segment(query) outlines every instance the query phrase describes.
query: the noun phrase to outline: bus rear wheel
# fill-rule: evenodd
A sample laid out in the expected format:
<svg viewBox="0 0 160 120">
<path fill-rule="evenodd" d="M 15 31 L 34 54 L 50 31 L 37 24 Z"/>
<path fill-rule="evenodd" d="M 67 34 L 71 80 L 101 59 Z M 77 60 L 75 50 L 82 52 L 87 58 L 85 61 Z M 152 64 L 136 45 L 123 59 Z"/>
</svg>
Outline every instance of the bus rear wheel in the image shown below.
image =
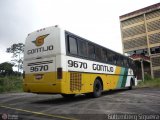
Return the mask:
<svg viewBox="0 0 160 120">
<path fill-rule="evenodd" d="M 96 79 L 94 83 L 93 90 L 93 97 L 96 98 L 101 96 L 102 92 L 102 85 L 99 79 Z"/>
<path fill-rule="evenodd" d="M 68 98 L 66 99 L 73 98 L 75 97 L 75 94 L 61 94 L 63 98 Z"/>
</svg>

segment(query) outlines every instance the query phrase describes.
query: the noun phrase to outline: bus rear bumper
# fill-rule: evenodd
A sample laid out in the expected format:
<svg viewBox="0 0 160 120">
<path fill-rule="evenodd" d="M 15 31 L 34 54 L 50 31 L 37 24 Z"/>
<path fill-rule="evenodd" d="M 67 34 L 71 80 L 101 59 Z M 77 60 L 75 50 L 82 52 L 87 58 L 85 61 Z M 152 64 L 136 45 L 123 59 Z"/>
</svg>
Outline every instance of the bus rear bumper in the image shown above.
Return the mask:
<svg viewBox="0 0 160 120">
<path fill-rule="evenodd" d="M 35 93 L 54 93 L 52 94 L 56 93 L 54 94 L 58 93 L 61 93 L 61 84 L 59 83 L 54 84 L 50 83 L 23 83 L 23 90 L 24 92 Z"/>
</svg>

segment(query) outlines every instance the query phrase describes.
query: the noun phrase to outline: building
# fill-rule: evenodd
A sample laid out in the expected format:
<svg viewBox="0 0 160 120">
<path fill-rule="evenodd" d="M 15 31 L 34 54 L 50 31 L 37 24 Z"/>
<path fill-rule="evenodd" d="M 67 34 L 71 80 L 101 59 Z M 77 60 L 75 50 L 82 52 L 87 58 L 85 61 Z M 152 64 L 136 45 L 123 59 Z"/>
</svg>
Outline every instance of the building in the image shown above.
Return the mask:
<svg viewBox="0 0 160 120">
<path fill-rule="evenodd" d="M 120 19 L 121 34 L 122 38 L 123 53 L 131 57 L 136 61 L 139 66 L 142 66 L 142 64 L 140 63 L 143 62 L 144 70 L 145 73 L 150 74 L 151 74 L 152 77 L 160 77 L 160 3 L 158 3 L 138 10 L 132 12 L 121 16 L 119 17 Z M 140 70 L 139 70 L 140 72 L 142 71 Z M 141 62 L 137 62 L 140 61 L 141 61 Z"/>
</svg>

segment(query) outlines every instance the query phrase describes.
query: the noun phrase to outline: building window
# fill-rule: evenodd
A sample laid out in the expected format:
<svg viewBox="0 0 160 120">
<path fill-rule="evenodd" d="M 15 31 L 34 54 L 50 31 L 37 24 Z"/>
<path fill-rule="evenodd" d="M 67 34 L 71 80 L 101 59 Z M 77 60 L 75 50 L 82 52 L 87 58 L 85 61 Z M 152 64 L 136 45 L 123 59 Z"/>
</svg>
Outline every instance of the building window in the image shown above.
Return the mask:
<svg viewBox="0 0 160 120">
<path fill-rule="evenodd" d="M 153 54 L 160 53 L 160 46 L 156 47 L 154 47 L 150 48 L 151 54 Z"/>
<path fill-rule="evenodd" d="M 129 51 L 125 53 L 127 56 L 138 55 L 148 56 L 148 50 L 146 49 L 141 49 L 139 50 Z"/>
</svg>

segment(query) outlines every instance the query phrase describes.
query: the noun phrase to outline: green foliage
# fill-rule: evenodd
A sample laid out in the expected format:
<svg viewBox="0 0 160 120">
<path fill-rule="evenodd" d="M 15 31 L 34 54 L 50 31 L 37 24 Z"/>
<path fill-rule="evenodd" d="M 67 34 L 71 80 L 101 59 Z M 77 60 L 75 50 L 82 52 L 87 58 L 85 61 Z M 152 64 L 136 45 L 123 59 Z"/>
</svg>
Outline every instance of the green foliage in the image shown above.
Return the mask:
<svg viewBox="0 0 160 120">
<path fill-rule="evenodd" d="M 8 76 L 4 77 L 0 77 L 0 94 L 1 92 L 16 91 L 22 91 L 22 77 L 14 76 Z"/>
<path fill-rule="evenodd" d="M 13 54 L 12 59 L 13 57 L 12 61 L 14 62 L 15 67 L 18 67 L 18 73 L 19 71 L 19 70 L 23 68 L 23 58 L 24 48 L 24 44 L 22 43 L 17 43 L 19 44 L 14 44 L 10 47 L 6 49 L 7 54 L 8 53 L 12 53 Z"/>
<path fill-rule="evenodd" d="M 19 52 L 20 53 L 23 53 L 24 51 L 24 44 L 23 43 L 19 43 L 17 44 L 13 44 L 11 47 L 7 48 L 6 52 L 9 53 L 13 53 L 13 57 L 18 57 Z"/>
<path fill-rule="evenodd" d="M 145 82 L 147 80 L 152 80 L 152 79 L 151 75 L 147 74 L 144 75 L 144 78 Z"/>
<path fill-rule="evenodd" d="M 14 65 L 10 63 L 6 62 L 2 63 L 0 65 L 0 75 L 4 75 L 3 76 L 12 74 L 13 73 L 13 69 L 12 68 Z"/>
<path fill-rule="evenodd" d="M 158 88 L 156 87 L 160 88 L 160 78 L 156 78 L 154 79 L 145 79 L 144 81 L 140 81 L 138 84 L 138 87 L 147 87 L 156 88 L 154 87 Z"/>
</svg>

